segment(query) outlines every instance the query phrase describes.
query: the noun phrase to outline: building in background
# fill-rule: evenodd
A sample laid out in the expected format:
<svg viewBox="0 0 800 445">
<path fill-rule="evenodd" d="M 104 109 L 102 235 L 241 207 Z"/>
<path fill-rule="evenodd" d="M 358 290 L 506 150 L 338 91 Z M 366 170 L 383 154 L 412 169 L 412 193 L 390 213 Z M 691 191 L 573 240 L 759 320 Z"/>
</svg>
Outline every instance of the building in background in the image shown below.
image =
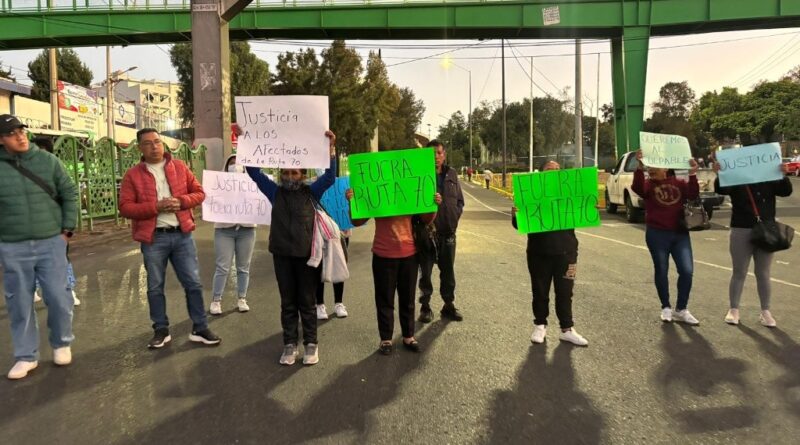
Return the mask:
<svg viewBox="0 0 800 445">
<path fill-rule="evenodd" d="M 166 81 L 152 80 L 139 80 L 128 77 L 123 77 L 115 83 L 113 88 L 114 94 L 114 115 L 116 125 L 134 129 L 149 128 L 155 128 L 161 132 L 179 129 L 180 111 L 177 100 L 179 88 L 179 84 Z M 106 95 L 106 89 L 104 84 L 93 87 L 99 97 L 104 99 Z"/>
</svg>

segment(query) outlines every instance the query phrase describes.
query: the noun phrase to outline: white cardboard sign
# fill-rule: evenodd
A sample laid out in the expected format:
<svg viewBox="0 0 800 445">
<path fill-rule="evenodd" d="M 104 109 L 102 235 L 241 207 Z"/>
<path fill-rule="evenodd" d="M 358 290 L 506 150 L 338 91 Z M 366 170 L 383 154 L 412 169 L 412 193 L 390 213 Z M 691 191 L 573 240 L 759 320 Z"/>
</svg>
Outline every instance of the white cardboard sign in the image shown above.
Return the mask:
<svg viewBox="0 0 800 445">
<path fill-rule="evenodd" d="M 202 205 L 202 217 L 203 221 L 236 224 L 253 224 L 270 225 L 272 206 L 266 196 L 260 192 L 255 182 L 245 173 L 234 173 L 203 170 L 203 187 L 206 197 Z"/>
<path fill-rule="evenodd" d="M 297 169 L 302 168 L 328 168 L 330 164 L 329 143 L 324 133 L 329 127 L 328 96 L 236 96 L 235 101 L 237 123 L 243 133 L 238 137 L 237 154 L 237 163 L 248 166 Z"/>
</svg>

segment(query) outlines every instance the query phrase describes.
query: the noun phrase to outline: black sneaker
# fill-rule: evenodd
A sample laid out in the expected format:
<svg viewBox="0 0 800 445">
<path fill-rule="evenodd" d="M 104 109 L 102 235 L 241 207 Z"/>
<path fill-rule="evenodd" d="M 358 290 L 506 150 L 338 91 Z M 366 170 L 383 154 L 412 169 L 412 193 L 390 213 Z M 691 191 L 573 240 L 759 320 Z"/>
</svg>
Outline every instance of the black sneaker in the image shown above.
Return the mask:
<svg viewBox="0 0 800 445">
<path fill-rule="evenodd" d="M 156 329 L 153 337 L 150 341 L 147 346 L 150 349 L 156 349 L 161 348 L 171 342 L 171 337 L 168 329 L 163 328 L 161 329 Z"/>
<path fill-rule="evenodd" d="M 206 329 L 198 331 L 194 331 L 190 334 L 189 339 L 193 342 L 202 343 L 206 345 L 217 345 L 221 342 L 221 338 L 216 335 L 209 329 Z"/>
<path fill-rule="evenodd" d="M 422 305 L 420 310 L 420 314 L 418 320 L 419 321 L 423 323 L 428 323 L 432 321 L 433 317 L 433 313 L 429 305 Z"/>
<path fill-rule="evenodd" d="M 448 303 L 441 309 L 440 313 L 442 317 L 454 321 L 462 321 L 463 317 L 457 309 L 452 303 Z"/>
</svg>

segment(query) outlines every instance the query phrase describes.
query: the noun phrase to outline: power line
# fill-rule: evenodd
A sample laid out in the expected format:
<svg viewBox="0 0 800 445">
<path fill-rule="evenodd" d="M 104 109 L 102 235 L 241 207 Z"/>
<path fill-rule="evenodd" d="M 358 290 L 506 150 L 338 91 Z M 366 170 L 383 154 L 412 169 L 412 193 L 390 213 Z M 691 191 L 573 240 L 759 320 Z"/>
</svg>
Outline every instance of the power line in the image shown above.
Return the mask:
<svg viewBox="0 0 800 445">
<path fill-rule="evenodd" d="M 547 96 L 552 98 L 552 96 L 534 81 L 531 75 L 525 69 L 522 65 L 518 58 L 515 50 L 513 46 L 509 44 L 508 46 L 511 50 L 512 55 L 522 71 L 527 76 L 531 83 L 535 86 Z"/>
</svg>

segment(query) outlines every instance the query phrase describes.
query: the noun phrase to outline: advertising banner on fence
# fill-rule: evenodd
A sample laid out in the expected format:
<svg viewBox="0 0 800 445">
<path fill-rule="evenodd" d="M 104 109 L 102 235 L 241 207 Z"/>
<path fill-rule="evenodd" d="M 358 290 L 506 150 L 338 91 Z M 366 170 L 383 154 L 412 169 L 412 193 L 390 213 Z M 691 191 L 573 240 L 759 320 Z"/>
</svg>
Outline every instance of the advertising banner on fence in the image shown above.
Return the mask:
<svg viewBox="0 0 800 445">
<path fill-rule="evenodd" d="M 257 186 L 246 173 L 233 173 L 204 170 L 202 183 L 206 196 L 202 206 L 202 217 L 203 221 L 238 224 L 253 224 L 270 225 L 272 206 L 268 199 L 259 190 Z"/>
<path fill-rule="evenodd" d="M 582 227 L 600 226 L 601 222 L 598 208 L 598 182 L 597 167 L 557 170 L 534 173 L 513 175 L 512 180 L 518 231 L 523 234 L 561 230 Z"/>
<path fill-rule="evenodd" d="M 687 138 L 677 135 L 661 134 L 640 132 L 640 145 L 643 157 L 642 161 L 645 166 L 658 168 L 687 169 L 691 167 L 689 162 L 692 158 L 691 150 Z"/>
<path fill-rule="evenodd" d="M 84 87 L 66 82 L 57 81 L 58 97 L 58 102 L 60 110 L 59 114 L 60 118 L 59 121 L 61 130 L 94 134 L 97 132 L 99 119 L 101 115 L 101 107 L 97 99 L 97 92 Z"/>
<path fill-rule="evenodd" d="M 437 189 L 435 170 L 434 152 L 432 148 L 415 148 L 409 149 L 357 154 L 349 155 L 350 182 L 354 195 L 350 202 L 352 218 L 381 217 L 436 212 L 437 206 L 434 200 Z"/>
<path fill-rule="evenodd" d="M 716 152 L 715 156 L 720 168 L 719 176 L 720 186 L 732 186 L 778 180 L 784 178 L 780 168 L 782 162 L 780 146 L 778 143 L 768 143 L 738 148 L 724 149 Z"/>
<path fill-rule="evenodd" d="M 237 123 L 243 133 L 237 137 L 237 163 L 242 165 L 262 167 L 293 168 L 326 168 L 330 165 L 329 142 L 324 133 L 329 128 L 328 96 L 236 96 L 235 101 Z"/>
</svg>

